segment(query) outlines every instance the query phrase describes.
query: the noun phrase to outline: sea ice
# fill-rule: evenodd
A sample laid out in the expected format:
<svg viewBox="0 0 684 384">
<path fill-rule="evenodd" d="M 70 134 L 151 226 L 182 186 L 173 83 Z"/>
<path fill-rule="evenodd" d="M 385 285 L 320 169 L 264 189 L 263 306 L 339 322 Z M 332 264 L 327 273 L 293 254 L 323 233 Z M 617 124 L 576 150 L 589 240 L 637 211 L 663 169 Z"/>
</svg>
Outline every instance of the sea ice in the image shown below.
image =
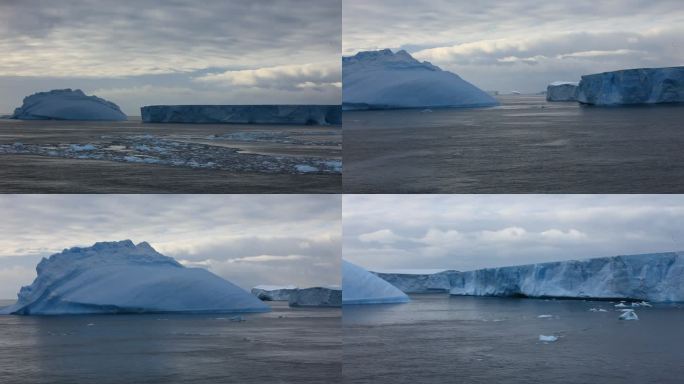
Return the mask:
<svg viewBox="0 0 684 384">
<path fill-rule="evenodd" d="M 554 342 L 558 340 L 558 338 L 557 336 L 549 335 L 539 335 L 539 341 L 544 342 Z"/>
<path fill-rule="evenodd" d="M 343 259 L 342 267 L 343 304 L 369 304 L 392 303 L 405 303 L 409 301 L 408 296 L 396 287 L 375 275 L 358 266 Z"/>
<path fill-rule="evenodd" d="M 111 102 L 95 96 L 87 96 L 79 89 L 74 90 L 68 89 L 62 89 L 45 92 L 39 92 L 24 98 L 22 106 L 15 109 L 12 119 L 31 120 L 89 120 L 118 121 L 127 120 L 127 116 L 123 113 L 117 105 Z"/>
</svg>

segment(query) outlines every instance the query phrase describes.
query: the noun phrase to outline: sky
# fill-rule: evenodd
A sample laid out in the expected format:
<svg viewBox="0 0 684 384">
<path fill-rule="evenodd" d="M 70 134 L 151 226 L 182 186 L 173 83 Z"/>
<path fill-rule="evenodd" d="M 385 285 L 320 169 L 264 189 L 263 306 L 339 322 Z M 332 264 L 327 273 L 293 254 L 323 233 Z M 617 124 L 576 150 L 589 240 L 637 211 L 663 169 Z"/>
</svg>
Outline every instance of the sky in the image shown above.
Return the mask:
<svg viewBox="0 0 684 384">
<path fill-rule="evenodd" d="M 147 241 L 160 253 L 174 258 L 186 266 L 204 268 L 246 289 L 261 284 L 311 286 L 340 284 L 339 269 L 341 254 L 341 197 L 337 195 L 5 195 L 0 197 L 0 299 L 13 299 L 21 286 L 30 284 L 36 276 L 35 267 L 42 258 L 75 246 L 89 246 L 100 241 L 116 241 L 129 239 L 136 243 Z"/>
<path fill-rule="evenodd" d="M 497 0 L 468 1 L 458 0 L 343 0 L 343 54 L 347 56 L 363 50 L 390 49 L 404 49 L 420 60 L 429 61 L 443 69 L 450 70 L 484 90 L 515 91 L 530 93 L 545 90 L 548 83 L 555 81 L 579 81 L 581 75 L 630 68 L 676 66 L 684 66 L 684 9 L 681 0 L 586 0 L 564 1 L 532 0 L 501 1 Z"/>
<path fill-rule="evenodd" d="M 483 268 L 596 257 L 672 251 L 684 251 L 684 195 L 344 195 L 343 200 L 343 257 L 370 270 L 383 271 L 414 269 L 453 269 L 465 271 Z"/>
<path fill-rule="evenodd" d="M 338 104 L 341 96 L 340 54 L 341 38 L 341 0 L 281 0 L 235 1 L 211 0 L 199 2 L 179 0 L 120 0 L 103 3 L 99 0 L 66 0 L 57 2 L 48 0 L 0 0 L 0 113 L 13 111 L 27 95 L 40 91 L 65 88 L 77 88 L 115 102 L 129 115 L 139 115 L 139 106 L 154 104 Z"/>
</svg>

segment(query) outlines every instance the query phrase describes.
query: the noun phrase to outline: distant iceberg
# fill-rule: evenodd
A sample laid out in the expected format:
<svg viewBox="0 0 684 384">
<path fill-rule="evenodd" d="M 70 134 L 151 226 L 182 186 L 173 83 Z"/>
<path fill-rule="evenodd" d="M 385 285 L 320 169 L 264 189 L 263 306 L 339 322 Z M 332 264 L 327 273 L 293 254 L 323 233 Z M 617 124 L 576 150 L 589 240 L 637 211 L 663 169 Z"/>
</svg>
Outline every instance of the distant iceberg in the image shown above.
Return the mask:
<svg viewBox="0 0 684 384">
<path fill-rule="evenodd" d="M 155 105 L 141 107 L 142 121 L 148 123 L 230 124 L 275 124 L 298 125 L 342 125 L 341 105 Z"/>
<path fill-rule="evenodd" d="M 26 315 L 48 315 L 71 314 L 185 312 L 195 313 L 216 312 L 268 312 L 269 307 L 249 293 L 204 269 L 184 267 L 173 259 L 157 252 L 147 243 L 143 242 L 136 245 L 129 240 L 117 242 L 101 242 L 86 248 L 71 248 L 42 260 L 36 268 L 38 276 L 31 285 L 22 287 L 18 295 L 18 300 L 14 305 L 3 309 L 3 313 Z"/>
<path fill-rule="evenodd" d="M 404 303 L 409 301 L 408 296 L 396 287 L 360 267 L 345 260 L 342 260 L 342 274 L 343 304 L 369 304 L 392 303 Z"/>
<path fill-rule="evenodd" d="M 62 89 L 45 92 L 39 92 L 24 98 L 22 106 L 15 109 L 14 114 L 9 117 L 13 119 L 30 120 L 72 120 L 95 121 L 120 121 L 127 120 L 127 116 L 123 113 L 117 105 L 111 102 L 95 96 L 87 96 L 84 92 L 79 89 L 74 90 L 70 89 Z"/>
<path fill-rule="evenodd" d="M 323 287 L 313 287 L 293 290 L 289 295 L 289 306 L 294 307 L 342 307 L 342 289 L 338 286 L 325 286 Z"/>
<path fill-rule="evenodd" d="M 546 101 L 577 101 L 578 88 L 579 82 L 567 82 L 559 81 L 551 83 L 547 86 L 546 97 Z"/>
<path fill-rule="evenodd" d="M 383 50 L 360 52 L 353 56 L 343 58 L 343 109 L 419 108 L 448 107 L 485 107 L 498 105 L 497 101 L 490 95 L 451 72 L 445 71 L 427 62 L 419 62 L 404 50 L 394 53 L 388 49 Z"/>
<path fill-rule="evenodd" d="M 417 274 L 394 274 L 378 273 L 379 276 L 411 292 L 433 292 L 443 290 L 448 283 L 450 295 L 571 298 L 592 299 L 619 299 L 658 302 L 684 302 L 684 254 L 677 252 L 607 257 L 483 269 L 463 272 L 451 270 L 437 273 L 432 276 Z M 627 304 L 619 304 L 615 307 L 627 307 Z"/>
<path fill-rule="evenodd" d="M 579 86 L 578 99 L 580 103 L 603 106 L 612 105 L 670 103 L 684 102 L 684 66 L 679 67 L 655 68 L 643 68 L 614 71 L 582 76 Z"/>
<path fill-rule="evenodd" d="M 259 285 L 251 288 L 251 293 L 256 296 L 263 301 L 289 301 L 290 295 L 298 288 L 293 285 L 284 286 L 268 285 Z"/>
</svg>

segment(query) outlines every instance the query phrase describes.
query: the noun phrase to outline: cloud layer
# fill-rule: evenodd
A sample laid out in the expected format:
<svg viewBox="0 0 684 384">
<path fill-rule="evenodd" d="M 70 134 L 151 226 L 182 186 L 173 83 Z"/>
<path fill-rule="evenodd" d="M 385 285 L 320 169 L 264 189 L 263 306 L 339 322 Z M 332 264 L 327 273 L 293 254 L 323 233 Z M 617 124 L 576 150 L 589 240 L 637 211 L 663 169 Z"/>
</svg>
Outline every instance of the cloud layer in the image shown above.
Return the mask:
<svg viewBox="0 0 684 384">
<path fill-rule="evenodd" d="M 442 195 L 345 195 L 343 201 L 343 257 L 372 269 L 431 269 L 450 268 L 462 270 L 571 259 L 664 251 L 684 250 L 684 196 L 673 195 Z"/>
<path fill-rule="evenodd" d="M 494 1 L 473 2 L 436 0 L 362 2 L 358 0 L 344 1 L 343 20 L 343 54 L 351 54 L 359 50 L 385 48 L 406 49 L 416 57 L 453 71 L 484 89 L 507 91 L 539 92 L 551 81 L 562 80 L 577 81 L 582 74 L 636 67 L 651 67 L 684 65 L 684 12 L 679 1 L 645 1 L 641 0 L 552 2 L 537 0 L 524 0 L 508 2 Z"/>
<path fill-rule="evenodd" d="M 0 210 L 4 213 L 0 225 L 0 298 L 13 298 L 21 285 L 29 284 L 35 276 L 35 266 L 41 258 L 73 246 L 91 246 L 94 242 L 130 239 L 136 242 L 147 241 L 161 253 L 175 258 L 187 266 L 205 268 L 245 288 L 260 284 L 294 284 L 302 286 L 339 283 L 339 261 L 341 253 L 340 195 L 209 195 L 205 196 L 177 195 L 55 195 L 8 195 L 0 198 Z"/>
</svg>

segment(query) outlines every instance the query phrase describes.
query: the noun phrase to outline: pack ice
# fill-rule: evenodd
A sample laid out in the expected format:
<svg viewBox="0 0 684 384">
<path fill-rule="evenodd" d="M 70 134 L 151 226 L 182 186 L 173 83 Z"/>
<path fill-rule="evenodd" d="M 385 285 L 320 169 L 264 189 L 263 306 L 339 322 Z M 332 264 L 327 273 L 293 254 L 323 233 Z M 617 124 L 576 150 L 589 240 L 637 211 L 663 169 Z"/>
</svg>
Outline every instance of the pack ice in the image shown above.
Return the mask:
<svg viewBox="0 0 684 384">
<path fill-rule="evenodd" d="M 343 109 L 421 108 L 436 107 L 482 107 L 499 105 L 497 101 L 488 94 L 451 72 L 445 71 L 427 62 L 420 62 L 403 50 L 394 53 L 388 49 L 377 51 L 364 51 L 349 57 L 343 57 Z"/>
<path fill-rule="evenodd" d="M 324 286 L 320 287 L 313 287 L 293 290 L 289 296 L 289 306 L 294 307 L 341 307 L 342 303 L 342 289 L 338 286 Z"/>
<path fill-rule="evenodd" d="M 654 302 L 684 302 L 684 255 L 679 252 L 661 253 L 606 257 L 581 260 L 575 260 L 483 269 L 463 272 L 451 270 L 438 273 L 428 278 L 422 275 L 400 274 L 377 274 L 400 287 L 408 288 L 407 292 L 432 292 L 449 288 L 451 295 L 543 297 L 644 300 Z"/>
<path fill-rule="evenodd" d="M 261 300 L 266 301 L 288 301 L 291 293 L 297 289 L 297 287 L 293 285 L 284 286 L 268 285 L 259 285 L 251 288 L 251 293 L 257 297 Z"/>
<path fill-rule="evenodd" d="M 100 313 L 192 312 L 267 312 L 269 308 L 254 296 L 229 282 L 201 268 L 186 268 L 173 259 L 157 252 L 146 242 L 135 244 L 129 240 L 115 242 L 99 242 L 90 247 L 82 248 L 75 247 L 41 260 L 37 267 L 37 277 L 32 284 L 21 288 L 16 304 L 3 310 L 4 313 L 27 315 L 46 315 Z"/>
<path fill-rule="evenodd" d="M 25 97 L 22 106 L 16 109 L 10 118 L 14 119 L 31 120 L 73 120 L 96 121 L 120 121 L 127 120 L 127 116 L 123 113 L 117 105 L 112 102 L 106 100 L 95 96 L 87 96 L 84 92 L 79 89 L 74 90 L 70 89 L 62 89 L 45 92 L 41 92 Z"/>
<path fill-rule="evenodd" d="M 342 300 L 343 304 L 369 304 L 392 303 L 404 303 L 409 301 L 408 296 L 403 292 L 393 285 L 362 268 L 343 259 L 342 264 Z"/>
<path fill-rule="evenodd" d="M 566 82 L 561 81 L 557 82 L 553 82 L 547 86 L 546 101 L 577 101 L 578 85 L 580 84 L 576 82 Z"/>
<path fill-rule="evenodd" d="M 578 91 L 578 101 L 585 104 L 600 105 L 645 104 L 684 102 L 684 66 L 679 67 L 630 69 L 582 76 Z"/>
<path fill-rule="evenodd" d="M 341 107 L 337 105 L 156 105 L 141 107 L 141 114 L 143 122 L 150 123 L 192 123 L 197 124 L 201 123 L 228 124 L 278 124 L 301 125 L 341 125 Z"/>
</svg>

